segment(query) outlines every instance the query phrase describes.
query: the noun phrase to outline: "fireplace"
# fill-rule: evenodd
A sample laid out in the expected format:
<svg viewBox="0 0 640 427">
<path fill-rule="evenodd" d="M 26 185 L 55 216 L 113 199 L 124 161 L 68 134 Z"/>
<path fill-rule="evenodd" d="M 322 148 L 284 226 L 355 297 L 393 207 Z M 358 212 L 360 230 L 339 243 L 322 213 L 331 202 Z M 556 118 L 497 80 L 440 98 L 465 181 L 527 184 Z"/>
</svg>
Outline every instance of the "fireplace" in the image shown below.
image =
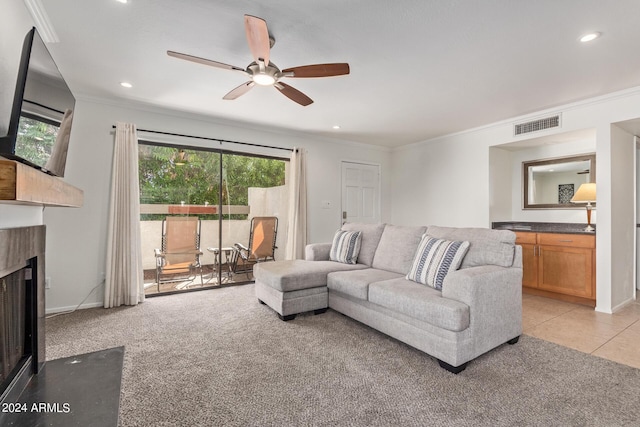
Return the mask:
<svg viewBox="0 0 640 427">
<path fill-rule="evenodd" d="M 40 371 L 45 361 L 44 310 L 44 272 L 45 226 L 36 226 L 6 229 L 0 229 L 0 403 L 12 403 L 16 401 L 32 376 Z"/>
</svg>

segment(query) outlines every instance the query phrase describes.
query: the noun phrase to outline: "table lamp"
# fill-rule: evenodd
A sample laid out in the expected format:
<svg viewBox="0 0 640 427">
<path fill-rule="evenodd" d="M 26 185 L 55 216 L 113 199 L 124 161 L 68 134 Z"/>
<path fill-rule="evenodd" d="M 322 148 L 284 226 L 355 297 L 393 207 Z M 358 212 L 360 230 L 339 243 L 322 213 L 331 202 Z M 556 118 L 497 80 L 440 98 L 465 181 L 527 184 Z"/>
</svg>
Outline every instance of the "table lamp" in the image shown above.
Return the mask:
<svg viewBox="0 0 640 427">
<path fill-rule="evenodd" d="M 591 213 L 592 207 L 591 203 L 596 201 L 596 183 L 583 183 L 579 188 L 571 200 L 572 203 L 587 203 L 586 210 L 587 208 L 587 220 L 588 224 L 584 231 L 592 232 L 596 230 L 591 226 Z"/>
</svg>

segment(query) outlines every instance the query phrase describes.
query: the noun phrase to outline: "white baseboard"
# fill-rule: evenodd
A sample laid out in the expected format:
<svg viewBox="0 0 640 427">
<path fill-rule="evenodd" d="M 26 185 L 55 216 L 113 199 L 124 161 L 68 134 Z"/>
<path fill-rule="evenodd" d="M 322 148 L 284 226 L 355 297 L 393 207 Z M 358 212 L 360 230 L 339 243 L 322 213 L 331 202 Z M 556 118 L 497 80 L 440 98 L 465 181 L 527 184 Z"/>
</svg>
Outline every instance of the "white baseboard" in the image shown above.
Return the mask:
<svg viewBox="0 0 640 427">
<path fill-rule="evenodd" d="M 615 313 L 635 301 L 634 299 L 629 299 L 625 301 L 612 308 L 612 313 Z"/>
<path fill-rule="evenodd" d="M 48 308 L 44 310 L 46 315 L 57 313 L 65 312 L 69 312 L 75 310 L 76 308 L 80 309 L 84 309 L 95 308 L 104 306 L 104 302 L 94 302 L 90 303 L 86 303 L 79 306 L 80 307 L 74 306 L 62 307 Z"/>
</svg>

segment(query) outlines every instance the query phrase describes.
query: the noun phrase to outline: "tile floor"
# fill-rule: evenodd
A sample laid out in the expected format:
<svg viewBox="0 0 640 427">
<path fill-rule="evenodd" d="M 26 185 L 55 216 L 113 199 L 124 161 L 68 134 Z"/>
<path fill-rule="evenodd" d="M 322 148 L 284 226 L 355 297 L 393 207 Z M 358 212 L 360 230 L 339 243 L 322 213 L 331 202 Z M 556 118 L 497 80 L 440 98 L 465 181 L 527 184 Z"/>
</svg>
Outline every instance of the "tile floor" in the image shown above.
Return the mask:
<svg viewBox="0 0 640 427">
<path fill-rule="evenodd" d="M 612 315 L 597 312 L 592 308 L 584 306 L 531 295 L 523 294 L 523 332 L 528 335 L 549 341 L 587 353 L 640 369 L 640 302 L 635 302 L 626 306 Z"/>
</svg>

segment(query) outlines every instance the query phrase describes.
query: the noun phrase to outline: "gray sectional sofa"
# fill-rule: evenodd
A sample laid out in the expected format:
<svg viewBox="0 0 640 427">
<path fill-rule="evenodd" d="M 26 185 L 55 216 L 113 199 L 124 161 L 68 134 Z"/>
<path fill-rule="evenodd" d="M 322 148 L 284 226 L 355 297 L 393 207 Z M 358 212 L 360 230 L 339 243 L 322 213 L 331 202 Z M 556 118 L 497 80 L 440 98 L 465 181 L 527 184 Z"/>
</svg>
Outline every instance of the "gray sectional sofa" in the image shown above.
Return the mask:
<svg viewBox="0 0 640 427">
<path fill-rule="evenodd" d="M 256 295 L 260 302 L 274 309 L 283 320 L 292 320 L 296 314 L 311 311 L 318 313 L 330 308 L 367 325 L 437 358 L 442 367 L 456 374 L 466 368 L 467 362 L 504 343 L 516 344 L 522 330 L 522 256 L 521 247 L 515 245 L 515 234 L 510 231 L 475 228 L 426 227 L 347 223 L 341 230 L 361 232 L 360 250 L 355 264 L 346 264 L 328 260 L 332 243 L 313 244 L 306 247 L 306 260 L 282 261 L 257 264 L 254 270 Z M 469 247 L 459 269 L 446 274 L 440 290 L 406 279 L 424 233 L 435 238 L 453 241 L 469 241 Z"/>
</svg>

